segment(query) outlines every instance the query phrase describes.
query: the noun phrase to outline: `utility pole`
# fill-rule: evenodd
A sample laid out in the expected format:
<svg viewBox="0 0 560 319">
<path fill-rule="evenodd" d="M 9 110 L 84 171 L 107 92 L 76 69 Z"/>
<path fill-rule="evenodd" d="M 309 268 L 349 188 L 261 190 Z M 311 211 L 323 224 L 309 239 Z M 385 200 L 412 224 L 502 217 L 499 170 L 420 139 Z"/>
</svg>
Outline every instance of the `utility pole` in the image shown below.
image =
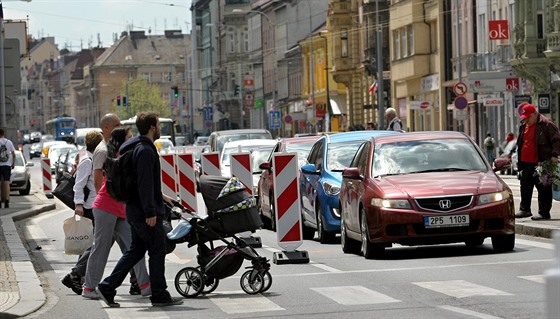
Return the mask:
<svg viewBox="0 0 560 319">
<path fill-rule="evenodd" d="M 377 68 L 377 80 L 378 84 L 377 88 L 378 108 L 378 128 L 380 131 L 383 127 L 384 119 L 384 96 L 383 73 L 383 57 L 382 46 L 383 42 L 382 31 L 382 26 L 380 25 L 379 8 L 379 0 L 377 0 L 375 5 L 376 9 L 376 32 L 377 30 L 376 39 Z"/>
<path fill-rule="evenodd" d="M 313 115 L 313 119 L 316 115 L 315 104 L 315 71 L 313 53 L 313 45 L 312 30 L 313 32 L 312 23 L 312 12 L 311 7 L 310 0 L 303 0 L 306 1 L 309 7 L 309 54 L 310 72 L 309 76 L 311 81 L 311 99 Z M 316 125 L 313 126 L 313 131 L 316 131 Z"/>
</svg>

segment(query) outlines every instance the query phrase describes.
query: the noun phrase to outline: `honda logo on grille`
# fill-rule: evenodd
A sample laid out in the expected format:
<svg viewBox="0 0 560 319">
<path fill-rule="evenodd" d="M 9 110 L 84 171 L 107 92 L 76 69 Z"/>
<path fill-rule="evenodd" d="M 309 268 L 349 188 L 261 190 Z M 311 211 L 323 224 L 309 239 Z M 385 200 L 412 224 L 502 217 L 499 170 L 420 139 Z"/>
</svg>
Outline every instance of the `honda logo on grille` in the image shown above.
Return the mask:
<svg viewBox="0 0 560 319">
<path fill-rule="evenodd" d="M 447 209 L 451 208 L 451 201 L 449 200 L 440 200 L 439 203 L 440 208 L 443 209 Z"/>
</svg>

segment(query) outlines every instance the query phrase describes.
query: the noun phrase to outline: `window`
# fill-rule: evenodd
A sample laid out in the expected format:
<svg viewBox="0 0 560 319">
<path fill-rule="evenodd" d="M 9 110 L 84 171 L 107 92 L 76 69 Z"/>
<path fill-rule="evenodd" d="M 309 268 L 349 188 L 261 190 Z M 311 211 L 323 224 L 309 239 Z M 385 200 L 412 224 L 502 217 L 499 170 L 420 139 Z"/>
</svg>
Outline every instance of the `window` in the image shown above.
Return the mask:
<svg viewBox="0 0 560 319">
<path fill-rule="evenodd" d="M 234 53 L 235 51 L 235 36 L 234 32 L 230 29 L 229 31 L 228 29 L 228 52 L 230 53 Z"/>
<path fill-rule="evenodd" d="M 403 58 L 408 56 L 407 39 L 406 33 L 406 29 L 402 28 L 400 31 L 401 49 L 402 53 L 401 55 Z"/>
<path fill-rule="evenodd" d="M 242 33 L 243 39 L 244 43 L 243 41 L 244 52 L 249 52 L 249 36 L 248 29 L 246 28 L 244 28 Z"/>
<path fill-rule="evenodd" d="M 402 59 L 401 58 L 400 39 L 400 34 L 399 30 L 394 30 L 393 33 L 393 56 L 394 60 Z"/>
<path fill-rule="evenodd" d="M 543 4 L 543 0 L 537 0 L 537 22 L 536 20 L 537 26 L 537 38 L 540 39 L 544 39 L 545 36 L 544 31 L 544 23 Z"/>
<path fill-rule="evenodd" d="M 341 30 L 341 57 L 348 57 L 348 29 L 344 28 L 342 29 Z"/>
<path fill-rule="evenodd" d="M 407 35 L 408 39 L 407 40 L 408 44 L 407 46 L 408 50 L 407 55 L 410 56 L 414 55 L 414 30 L 412 25 L 408 25 L 410 26 L 407 26 Z"/>
</svg>

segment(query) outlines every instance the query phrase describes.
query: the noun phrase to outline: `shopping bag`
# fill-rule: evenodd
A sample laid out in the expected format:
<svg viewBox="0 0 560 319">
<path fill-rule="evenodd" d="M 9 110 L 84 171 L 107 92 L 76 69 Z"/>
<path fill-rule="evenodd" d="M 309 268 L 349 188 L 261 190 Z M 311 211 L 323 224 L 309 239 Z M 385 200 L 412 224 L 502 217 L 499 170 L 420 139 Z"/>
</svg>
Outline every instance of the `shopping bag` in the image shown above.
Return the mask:
<svg viewBox="0 0 560 319">
<path fill-rule="evenodd" d="M 75 215 L 69 218 L 64 221 L 63 226 L 65 237 L 64 247 L 65 249 L 65 254 L 72 255 L 81 255 L 88 248 L 92 245 L 93 241 L 93 225 L 90 219 Z"/>
<path fill-rule="evenodd" d="M 67 172 L 64 172 L 59 181 L 56 187 L 52 192 L 53 196 L 54 196 L 61 201 L 67 206 L 73 210 L 75 209 L 74 196 L 74 192 L 73 188 L 75 183 L 75 177 L 71 174 Z M 84 191 L 85 199 L 87 199 L 89 194 L 89 189 L 85 186 Z"/>
</svg>

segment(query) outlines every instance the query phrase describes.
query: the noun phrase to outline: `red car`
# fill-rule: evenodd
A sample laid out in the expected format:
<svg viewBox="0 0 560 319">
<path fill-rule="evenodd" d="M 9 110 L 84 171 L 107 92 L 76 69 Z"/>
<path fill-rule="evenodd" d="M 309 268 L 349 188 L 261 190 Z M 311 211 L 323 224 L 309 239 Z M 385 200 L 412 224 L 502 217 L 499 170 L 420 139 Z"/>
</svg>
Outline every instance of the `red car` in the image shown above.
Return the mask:
<svg viewBox="0 0 560 319">
<path fill-rule="evenodd" d="M 462 242 L 469 246 L 481 246 L 486 237 L 491 237 L 494 250 L 500 252 L 513 250 L 515 243 L 515 223 L 513 195 L 508 186 L 493 171 L 482 152 L 468 136 L 458 132 L 417 132 L 376 137 L 361 145 L 349 168 L 344 169 L 340 195 L 341 207 L 341 249 L 346 253 L 361 251 L 366 259 L 383 256 L 386 247 L 391 247 L 392 243 L 410 246 Z"/>
<path fill-rule="evenodd" d="M 298 156 L 298 167 L 301 167 L 306 161 L 308 155 L 313 145 L 321 136 L 304 136 L 306 137 L 287 138 L 281 139 L 273 150 L 268 160 L 268 161 L 261 163 L 259 167 L 262 171 L 258 184 L 259 211 L 264 224 L 268 228 L 272 230 L 276 230 L 276 221 L 274 205 L 274 195 L 272 167 L 272 155 L 276 152 L 297 152 Z"/>
</svg>

